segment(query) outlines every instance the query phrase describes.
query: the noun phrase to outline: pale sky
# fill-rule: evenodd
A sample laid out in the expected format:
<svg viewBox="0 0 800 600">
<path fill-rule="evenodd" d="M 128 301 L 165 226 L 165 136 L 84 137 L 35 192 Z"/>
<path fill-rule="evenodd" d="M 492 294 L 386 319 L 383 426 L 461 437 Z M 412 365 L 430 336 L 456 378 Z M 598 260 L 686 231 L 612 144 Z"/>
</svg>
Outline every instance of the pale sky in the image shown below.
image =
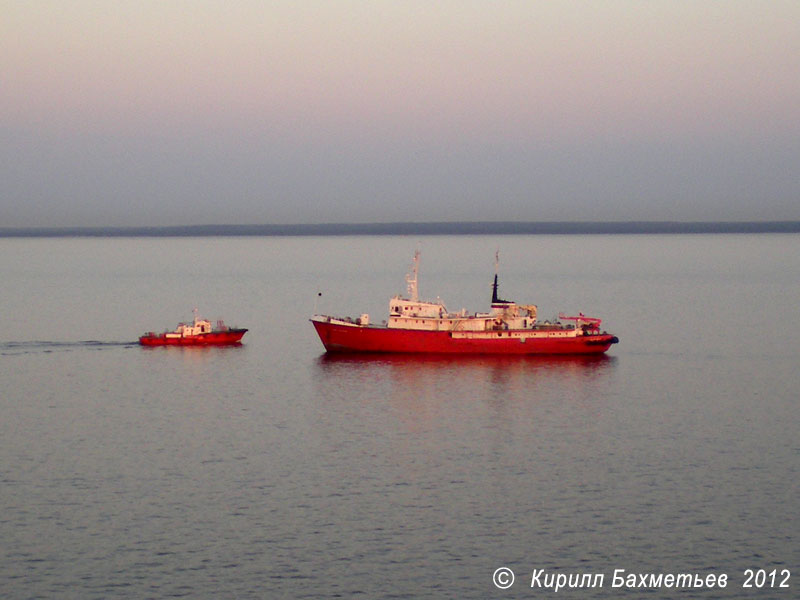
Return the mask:
<svg viewBox="0 0 800 600">
<path fill-rule="evenodd" d="M 800 220 L 800 3 L 796 0 L 499 1 L 447 0 L 184 0 L 0 0 L 0 227 L 429 221 Z"/>
</svg>

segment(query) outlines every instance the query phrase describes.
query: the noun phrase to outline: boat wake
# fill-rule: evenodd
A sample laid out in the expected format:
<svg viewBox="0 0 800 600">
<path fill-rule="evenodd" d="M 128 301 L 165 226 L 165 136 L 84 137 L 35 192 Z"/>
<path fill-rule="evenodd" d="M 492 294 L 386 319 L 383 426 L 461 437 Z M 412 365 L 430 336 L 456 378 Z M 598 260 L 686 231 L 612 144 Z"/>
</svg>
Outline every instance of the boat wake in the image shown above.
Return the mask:
<svg viewBox="0 0 800 600">
<path fill-rule="evenodd" d="M 20 341 L 0 342 L 0 356 L 8 356 L 82 350 L 100 350 L 112 348 L 129 347 L 134 347 L 139 344 L 134 341 L 119 342 L 111 341 L 85 340 L 81 341 Z"/>
</svg>

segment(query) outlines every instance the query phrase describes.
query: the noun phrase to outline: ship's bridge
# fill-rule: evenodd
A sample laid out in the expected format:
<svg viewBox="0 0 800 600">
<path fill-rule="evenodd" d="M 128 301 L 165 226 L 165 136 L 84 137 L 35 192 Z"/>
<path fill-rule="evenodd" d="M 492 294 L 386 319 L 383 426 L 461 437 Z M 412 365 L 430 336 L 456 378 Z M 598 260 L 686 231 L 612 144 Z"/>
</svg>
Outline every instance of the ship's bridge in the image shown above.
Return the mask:
<svg viewBox="0 0 800 600">
<path fill-rule="evenodd" d="M 440 318 L 448 314 L 447 308 L 441 301 L 433 302 L 428 302 L 403 298 L 399 296 L 396 296 L 389 301 L 389 313 L 390 317 L 429 318 Z"/>
</svg>

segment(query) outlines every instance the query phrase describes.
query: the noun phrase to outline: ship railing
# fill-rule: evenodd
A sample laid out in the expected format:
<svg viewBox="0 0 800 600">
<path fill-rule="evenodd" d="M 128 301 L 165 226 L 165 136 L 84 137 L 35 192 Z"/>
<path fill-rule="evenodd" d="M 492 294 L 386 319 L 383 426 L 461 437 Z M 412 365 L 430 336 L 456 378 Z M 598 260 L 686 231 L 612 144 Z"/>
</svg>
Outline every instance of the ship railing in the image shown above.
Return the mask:
<svg viewBox="0 0 800 600">
<path fill-rule="evenodd" d="M 317 314 L 312 316 L 312 321 L 316 321 L 330 323 L 336 323 L 358 325 L 362 325 L 361 320 L 362 321 L 360 317 L 354 319 L 354 318 L 349 316 L 343 317 L 339 317 L 327 315 Z"/>
</svg>

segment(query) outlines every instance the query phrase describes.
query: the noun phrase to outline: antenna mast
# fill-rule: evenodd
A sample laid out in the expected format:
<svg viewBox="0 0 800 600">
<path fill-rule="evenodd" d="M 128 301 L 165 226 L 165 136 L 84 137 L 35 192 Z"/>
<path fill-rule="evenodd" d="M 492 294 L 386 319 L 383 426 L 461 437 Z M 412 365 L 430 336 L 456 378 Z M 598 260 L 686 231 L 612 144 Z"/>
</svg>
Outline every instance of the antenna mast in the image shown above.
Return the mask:
<svg viewBox="0 0 800 600">
<path fill-rule="evenodd" d="M 492 285 L 492 305 L 499 304 L 510 304 L 510 302 L 499 298 L 498 293 L 499 286 L 498 283 L 499 259 L 499 248 L 495 255 L 495 270 L 494 281 Z"/>
<path fill-rule="evenodd" d="M 414 254 L 411 273 L 406 274 L 407 290 L 410 300 L 416 302 L 419 300 L 418 296 L 417 277 L 419 265 L 420 251 L 417 249 Z"/>
</svg>

